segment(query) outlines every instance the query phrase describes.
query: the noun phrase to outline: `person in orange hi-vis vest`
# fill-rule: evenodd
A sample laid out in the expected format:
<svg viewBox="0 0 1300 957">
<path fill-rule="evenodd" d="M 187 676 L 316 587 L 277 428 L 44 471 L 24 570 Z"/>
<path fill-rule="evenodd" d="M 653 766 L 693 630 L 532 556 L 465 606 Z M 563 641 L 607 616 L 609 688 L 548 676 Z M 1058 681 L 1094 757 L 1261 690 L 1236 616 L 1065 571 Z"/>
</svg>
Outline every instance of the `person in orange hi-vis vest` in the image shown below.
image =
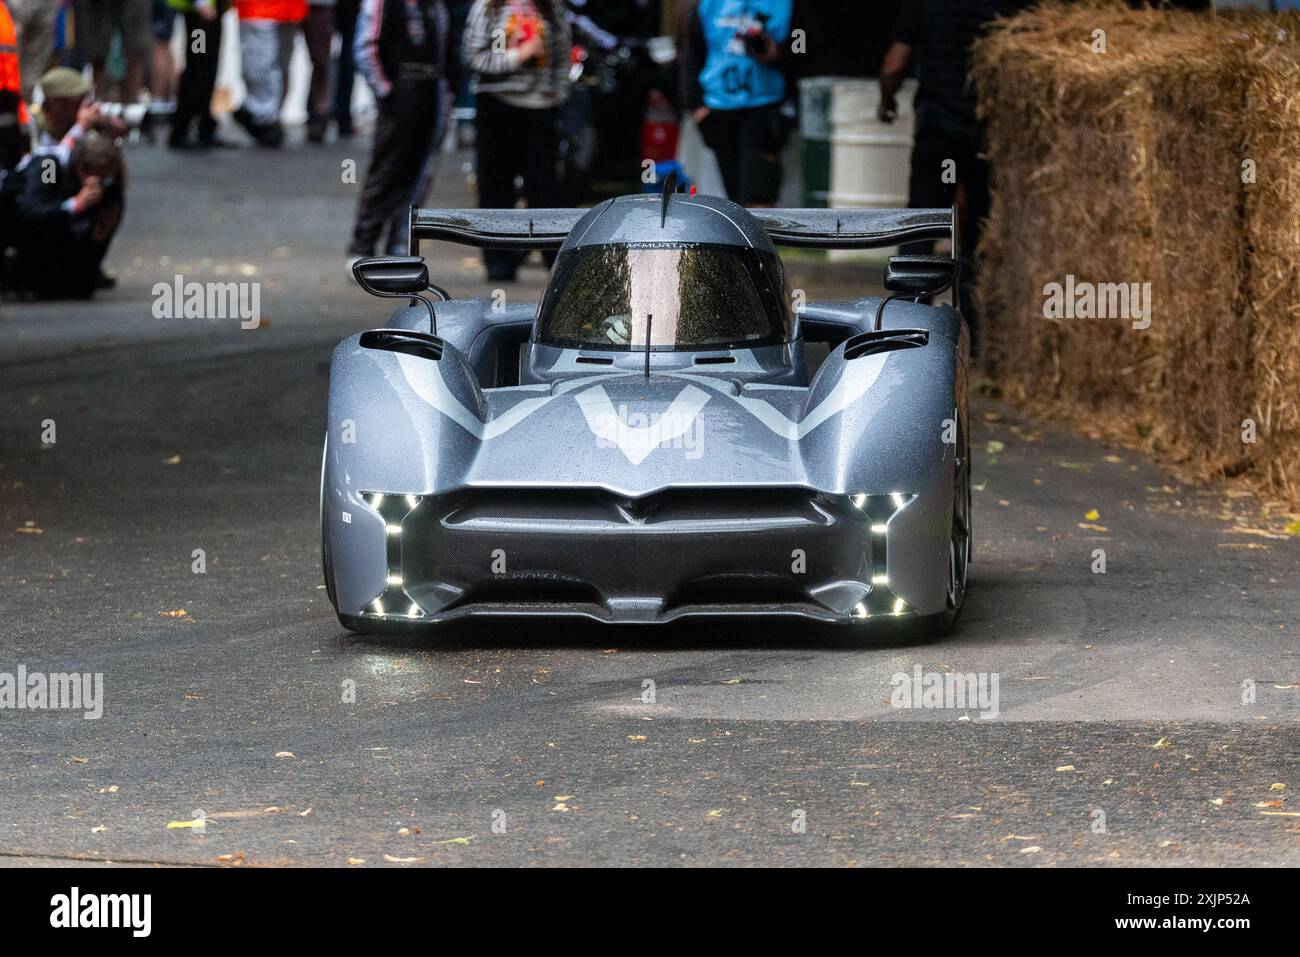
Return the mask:
<svg viewBox="0 0 1300 957">
<path fill-rule="evenodd" d="M 29 119 L 21 91 L 21 77 L 17 47 L 17 35 L 14 22 L 4 2 L 0 0 L 0 170 L 12 169 L 17 163 L 21 154 L 21 132 Z"/>
</svg>

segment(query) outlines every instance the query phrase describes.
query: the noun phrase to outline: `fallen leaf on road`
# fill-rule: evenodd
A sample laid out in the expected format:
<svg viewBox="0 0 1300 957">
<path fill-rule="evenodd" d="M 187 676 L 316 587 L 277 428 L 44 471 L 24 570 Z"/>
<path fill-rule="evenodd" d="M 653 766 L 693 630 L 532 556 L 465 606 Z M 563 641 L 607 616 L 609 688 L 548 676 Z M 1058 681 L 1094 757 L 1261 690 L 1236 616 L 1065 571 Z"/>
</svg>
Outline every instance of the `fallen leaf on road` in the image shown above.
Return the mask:
<svg viewBox="0 0 1300 957">
<path fill-rule="evenodd" d="M 730 685 L 735 685 L 741 683 L 742 679 L 741 677 L 736 677 L 734 678 L 728 679 L 721 682 L 721 684 Z"/>
<path fill-rule="evenodd" d="M 164 460 L 162 464 L 169 465 L 178 465 L 181 461 L 181 456 L 178 453 Z"/>
<path fill-rule="evenodd" d="M 1165 749 L 1173 746 L 1168 740 L 1161 736 L 1156 743 L 1152 745 L 1152 749 Z"/>
<path fill-rule="evenodd" d="M 298 816 L 305 817 L 311 815 L 314 809 L 310 807 L 303 811 L 299 813 Z"/>
<path fill-rule="evenodd" d="M 82 764 L 87 764 L 89 760 L 88 758 L 73 756 L 68 759 L 69 763 L 81 765 Z"/>
<path fill-rule="evenodd" d="M 159 612 L 159 615 L 163 617 L 180 618 L 187 616 L 188 612 L 184 609 L 177 609 L 168 611 L 166 610 Z"/>
<path fill-rule="evenodd" d="M 1034 854 L 1039 853 L 1043 850 L 1040 846 L 1032 845 L 1027 847 L 1020 849 L 1019 853 L 1026 854 Z"/>
<path fill-rule="evenodd" d="M 1099 524 L 1082 522 L 1077 524 L 1080 529 L 1095 531 L 1104 533 L 1109 531 L 1107 527 Z"/>
<path fill-rule="evenodd" d="M 388 854 L 384 854 L 384 860 L 390 863 L 413 863 L 422 861 L 424 858 L 416 857 L 398 857 Z"/>
<path fill-rule="evenodd" d="M 206 822 L 204 818 L 180 821 L 172 821 L 167 823 L 166 829 L 203 828 Z"/>
<path fill-rule="evenodd" d="M 242 864 L 246 859 L 243 852 L 238 852 L 231 854 L 224 854 L 217 857 L 217 862 L 225 863 Z"/>
<path fill-rule="evenodd" d="M 1076 770 L 1074 765 L 1063 765 L 1055 768 L 1055 772 L 1072 772 Z"/>
<path fill-rule="evenodd" d="M 1285 790 L 1287 786 L 1285 783 L 1274 783 L 1270 785 L 1270 790 L 1279 791 Z"/>
<path fill-rule="evenodd" d="M 637 742 L 646 741 L 647 737 L 644 735 L 628 735 L 627 738 L 630 741 Z"/>
<path fill-rule="evenodd" d="M 23 526 L 16 528 L 16 532 L 26 534 L 43 534 L 44 532 L 43 528 L 37 527 L 33 521 L 25 521 Z"/>
<path fill-rule="evenodd" d="M 100 825 L 91 829 L 91 833 L 101 833 L 107 830 L 106 826 Z"/>
<path fill-rule="evenodd" d="M 280 751 L 275 753 L 275 757 L 278 759 L 289 758 L 295 758 L 296 756 L 293 752 L 289 751 Z"/>
<path fill-rule="evenodd" d="M 721 809 L 712 809 L 708 811 L 706 816 L 713 818 L 718 818 L 722 816 L 723 812 Z"/>
<path fill-rule="evenodd" d="M 99 789 L 99 793 L 103 794 L 106 793 L 116 793 L 119 791 L 119 787 L 116 785 L 110 785 L 112 786 L 104 787 Z"/>
<path fill-rule="evenodd" d="M 350 865 L 360 865 L 365 863 L 365 859 L 352 857 L 349 857 L 346 862 Z"/>
<path fill-rule="evenodd" d="M 552 807 L 551 811 L 564 812 L 572 811 L 572 808 L 563 802 L 559 802 Z"/>
<path fill-rule="evenodd" d="M 1005 446 L 1003 442 L 996 440 L 989 440 L 986 445 L 987 454 L 995 454 L 1004 450 Z"/>
<path fill-rule="evenodd" d="M 1284 802 L 1280 800 L 1273 800 L 1275 801 L 1256 802 L 1253 806 L 1258 809 L 1271 808 L 1278 808 L 1283 806 Z"/>
<path fill-rule="evenodd" d="M 1210 800 L 1211 804 L 1217 807 L 1223 806 L 1225 802 L 1223 798 L 1217 798 Z"/>
<path fill-rule="evenodd" d="M 1099 511 L 1094 508 L 1085 512 L 1084 517 L 1087 521 L 1093 522 L 1097 521 L 1100 517 Z"/>
<path fill-rule="evenodd" d="M 1290 522 L 1284 526 L 1284 530 L 1287 534 L 1294 535 L 1300 535 L 1300 520 Z"/>
<path fill-rule="evenodd" d="M 1261 815 L 1266 816 L 1300 817 L 1300 812 L 1290 811 L 1261 811 Z"/>
<path fill-rule="evenodd" d="M 418 827 L 411 828 L 407 827 L 399 828 L 398 834 L 402 836 L 410 836 L 413 834 L 420 834 L 422 830 Z"/>
<path fill-rule="evenodd" d="M 445 840 L 433 842 L 433 843 L 438 845 L 453 844 L 464 845 L 468 846 L 472 840 L 473 836 L 468 837 L 457 837 Z"/>
</svg>

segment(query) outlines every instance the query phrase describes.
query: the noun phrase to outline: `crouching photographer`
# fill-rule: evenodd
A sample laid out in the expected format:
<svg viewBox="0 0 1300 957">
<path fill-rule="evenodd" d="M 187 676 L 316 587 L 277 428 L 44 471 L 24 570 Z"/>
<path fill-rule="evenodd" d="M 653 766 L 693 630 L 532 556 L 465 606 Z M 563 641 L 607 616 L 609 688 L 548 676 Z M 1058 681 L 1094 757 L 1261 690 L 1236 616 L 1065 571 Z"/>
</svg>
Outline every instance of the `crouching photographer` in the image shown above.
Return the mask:
<svg viewBox="0 0 1300 957">
<path fill-rule="evenodd" d="M 43 101 L 32 122 L 30 151 L 0 185 L 0 245 L 13 247 L 12 253 L 0 259 L 0 288 L 47 297 L 87 297 L 97 289 L 113 288 L 115 281 L 100 268 L 110 240 L 121 218 L 125 200 L 125 162 L 114 141 L 128 132 L 130 116 L 108 104 L 92 101 L 89 84 L 78 71 L 55 67 L 40 79 Z M 85 262 L 93 260 L 94 270 L 89 279 L 82 274 Z M 40 251 L 55 250 L 53 258 L 41 262 Z"/>
<path fill-rule="evenodd" d="M 8 285 L 17 291 L 41 298 L 87 298 L 104 285 L 102 262 L 124 211 L 124 170 L 121 152 L 111 139 L 94 133 L 77 141 L 67 165 L 59 164 L 53 155 L 28 155 L 5 183 L 5 203 L 16 227 L 12 235 L 15 253 Z"/>
</svg>

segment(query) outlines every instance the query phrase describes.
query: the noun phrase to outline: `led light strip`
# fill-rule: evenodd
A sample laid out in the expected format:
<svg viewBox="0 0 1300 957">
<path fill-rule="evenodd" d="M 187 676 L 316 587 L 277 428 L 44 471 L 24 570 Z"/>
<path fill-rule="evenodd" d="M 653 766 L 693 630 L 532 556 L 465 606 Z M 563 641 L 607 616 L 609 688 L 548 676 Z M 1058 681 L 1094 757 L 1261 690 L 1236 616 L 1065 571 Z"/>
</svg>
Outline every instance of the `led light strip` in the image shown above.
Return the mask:
<svg viewBox="0 0 1300 957">
<path fill-rule="evenodd" d="M 405 520 L 421 504 L 422 496 L 389 494 L 376 492 L 363 492 L 360 497 L 384 519 L 386 535 L 386 566 L 385 589 L 362 612 L 367 616 L 394 619 L 417 619 L 423 616 L 423 608 L 405 591 L 402 555 L 402 534 Z"/>
<path fill-rule="evenodd" d="M 899 617 L 911 611 L 904 599 L 895 595 L 889 586 L 888 569 L 888 528 L 890 521 L 916 497 L 915 493 L 892 492 L 878 495 L 857 494 L 850 496 L 850 502 L 871 521 L 871 536 L 869 550 L 870 565 L 872 570 L 871 588 L 865 598 L 855 606 L 852 613 L 854 618 Z"/>
</svg>

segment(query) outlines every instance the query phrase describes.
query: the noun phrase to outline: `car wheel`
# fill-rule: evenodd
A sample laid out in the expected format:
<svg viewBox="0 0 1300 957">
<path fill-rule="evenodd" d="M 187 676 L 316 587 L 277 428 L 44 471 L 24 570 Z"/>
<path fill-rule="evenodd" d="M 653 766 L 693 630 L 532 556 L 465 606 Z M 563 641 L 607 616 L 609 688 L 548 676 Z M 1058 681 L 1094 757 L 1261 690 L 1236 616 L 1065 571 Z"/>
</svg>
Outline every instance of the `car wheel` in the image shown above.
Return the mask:
<svg viewBox="0 0 1300 957">
<path fill-rule="evenodd" d="M 326 461 L 328 453 L 328 439 L 326 439 L 322 455 L 320 495 L 321 550 L 323 579 L 328 597 L 337 614 L 337 603 L 332 558 L 326 517 L 325 498 L 325 483 Z"/>
<path fill-rule="evenodd" d="M 938 617 L 940 627 L 947 629 L 953 626 L 964 604 L 968 583 L 969 567 L 972 555 L 971 502 L 971 462 L 969 438 L 963 434 L 959 436 L 957 447 L 960 451 L 954 462 L 954 474 L 953 503 L 949 543 L 948 582 L 946 608 Z"/>
</svg>

